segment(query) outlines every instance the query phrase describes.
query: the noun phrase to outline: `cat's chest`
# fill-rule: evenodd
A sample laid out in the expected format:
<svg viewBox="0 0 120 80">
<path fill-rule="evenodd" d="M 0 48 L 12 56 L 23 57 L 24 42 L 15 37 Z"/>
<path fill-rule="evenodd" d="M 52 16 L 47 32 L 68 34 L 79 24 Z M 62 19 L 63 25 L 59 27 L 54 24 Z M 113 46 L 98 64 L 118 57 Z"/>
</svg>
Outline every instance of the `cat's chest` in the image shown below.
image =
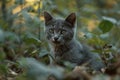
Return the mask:
<svg viewBox="0 0 120 80">
<path fill-rule="evenodd" d="M 53 50 L 54 55 L 57 56 L 61 56 L 59 57 L 64 56 L 62 55 L 70 52 L 70 47 L 62 46 L 58 46 L 60 47 L 55 47 Z"/>
<path fill-rule="evenodd" d="M 82 51 L 80 49 L 76 48 L 72 48 L 66 51 L 60 51 L 62 52 L 58 51 L 59 52 L 54 51 L 55 56 L 56 60 L 62 60 L 69 61 L 73 63 L 80 63 L 81 60 L 82 62 L 83 56 Z"/>
</svg>

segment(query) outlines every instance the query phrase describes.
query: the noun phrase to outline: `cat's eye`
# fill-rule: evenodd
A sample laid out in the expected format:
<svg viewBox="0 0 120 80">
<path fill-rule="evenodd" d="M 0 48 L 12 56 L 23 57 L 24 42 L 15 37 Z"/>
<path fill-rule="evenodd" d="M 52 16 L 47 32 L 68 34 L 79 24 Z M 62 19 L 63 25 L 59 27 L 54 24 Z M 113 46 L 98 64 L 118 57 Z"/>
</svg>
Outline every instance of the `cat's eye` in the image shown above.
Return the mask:
<svg viewBox="0 0 120 80">
<path fill-rule="evenodd" d="M 61 34 L 65 34 L 66 32 L 67 31 L 63 30 L 62 29 Z"/>
<path fill-rule="evenodd" d="M 51 33 L 54 33 L 54 29 L 49 29 L 50 34 Z"/>
</svg>

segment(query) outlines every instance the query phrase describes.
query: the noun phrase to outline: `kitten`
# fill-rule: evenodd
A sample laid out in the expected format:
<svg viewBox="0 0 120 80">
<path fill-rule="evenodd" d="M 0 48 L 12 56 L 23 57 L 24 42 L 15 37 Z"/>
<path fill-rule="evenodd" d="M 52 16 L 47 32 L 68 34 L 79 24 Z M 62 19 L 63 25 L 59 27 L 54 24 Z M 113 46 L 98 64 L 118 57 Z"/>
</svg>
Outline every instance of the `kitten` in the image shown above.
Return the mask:
<svg viewBox="0 0 120 80">
<path fill-rule="evenodd" d="M 76 17 L 75 13 L 71 13 L 65 20 L 59 19 L 54 19 L 48 12 L 44 12 L 45 24 L 45 32 L 47 40 L 51 47 L 50 47 L 52 52 L 51 53 L 57 62 L 64 61 L 68 61 L 77 65 L 81 65 L 85 63 L 88 63 L 88 66 L 93 69 L 95 70 L 99 70 L 104 67 L 104 65 L 99 55 L 97 54 L 91 53 L 88 47 L 87 47 L 83 45 L 77 40 L 76 41 L 75 34 L 75 27 L 76 29 L 75 25 Z"/>
</svg>

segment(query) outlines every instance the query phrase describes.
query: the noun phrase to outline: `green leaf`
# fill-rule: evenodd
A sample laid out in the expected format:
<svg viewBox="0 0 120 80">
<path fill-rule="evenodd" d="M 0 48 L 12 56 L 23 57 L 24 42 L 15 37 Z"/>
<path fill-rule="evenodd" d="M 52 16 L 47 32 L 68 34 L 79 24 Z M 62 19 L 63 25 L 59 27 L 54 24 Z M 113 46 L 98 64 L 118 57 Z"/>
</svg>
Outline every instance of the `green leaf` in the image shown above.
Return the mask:
<svg viewBox="0 0 120 80">
<path fill-rule="evenodd" d="M 104 20 L 100 22 L 99 26 L 98 26 L 100 30 L 104 33 L 108 32 L 112 29 L 113 25 L 113 23 L 112 22 L 107 20 Z"/>
<path fill-rule="evenodd" d="M 41 44 L 41 40 L 40 40 L 36 37 L 34 37 L 36 36 L 30 33 L 26 33 L 23 38 L 23 40 L 24 40 L 26 44 Z"/>
<path fill-rule="evenodd" d="M 8 70 L 8 68 L 6 64 L 1 64 L 0 67 L 0 73 L 2 74 L 6 74 Z"/>
<path fill-rule="evenodd" d="M 50 53 L 45 50 L 41 50 L 41 52 L 39 54 L 40 57 L 44 57 L 45 56 L 49 54 L 47 53 Z"/>
<path fill-rule="evenodd" d="M 64 75 L 62 75 L 64 70 L 56 67 L 49 67 L 46 65 L 45 65 L 42 63 L 33 58 L 22 58 L 18 61 L 19 63 L 21 68 L 23 68 L 27 74 L 26 74 L 29 79 L 26 80 L 48 80 L 46 78 L 50 75 L 52 74 L 53 75 L 57 78 L 59 79 Z"/>
<path fill-rule="evenodd" d="M 102 50 L 92 50 L 93 53 L 96 53 L 101 54 L 102 52 Z"/>
<path fill-rule="evenodd" d="M 40 40 L 35 37 L 27 37 L 26 39 L 25 37 L 25 42 L 28 44 L 40 44 L 42 42 Z"/>
<path fill-rule="evenodd" d="M 4 60 L 6 56 L 4 52 L 0 52 L 0 61 Z"/>
</svg>

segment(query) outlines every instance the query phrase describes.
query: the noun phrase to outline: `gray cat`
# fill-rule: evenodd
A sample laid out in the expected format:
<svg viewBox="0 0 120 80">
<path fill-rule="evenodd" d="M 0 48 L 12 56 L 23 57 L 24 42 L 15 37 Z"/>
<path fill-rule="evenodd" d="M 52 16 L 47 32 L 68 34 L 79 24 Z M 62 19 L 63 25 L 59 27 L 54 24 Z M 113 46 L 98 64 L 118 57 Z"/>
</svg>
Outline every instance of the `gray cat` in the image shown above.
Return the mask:
<svg viewBox="0 0 120 80">
<path fill-rule="evenodd" d="M 88 65 L 91 69 L 98 70 L 102 70 L 100 69 L 104 67 L 104 65 L 99 55 L 97 54 L 91 53 L 88 47 L 87 47 L 83 45 L 78 41 L 76 40 L 75 35 L 75 25 L 76 17 L 75 13 L 71 13 L 65 20 L 58 19 L 54 19 L 48 12 L 44 12 L 45 24 L 45 31 L 46 37 L 49 43 L 50 43 L 50 47 L 52 52 L 51 53 L 55 58 L 56 62 L 64 61 L 68 61 L 72 63 L 77 65 L 81 65 L 85 63 L 88 63 Z"/>
</svg>

